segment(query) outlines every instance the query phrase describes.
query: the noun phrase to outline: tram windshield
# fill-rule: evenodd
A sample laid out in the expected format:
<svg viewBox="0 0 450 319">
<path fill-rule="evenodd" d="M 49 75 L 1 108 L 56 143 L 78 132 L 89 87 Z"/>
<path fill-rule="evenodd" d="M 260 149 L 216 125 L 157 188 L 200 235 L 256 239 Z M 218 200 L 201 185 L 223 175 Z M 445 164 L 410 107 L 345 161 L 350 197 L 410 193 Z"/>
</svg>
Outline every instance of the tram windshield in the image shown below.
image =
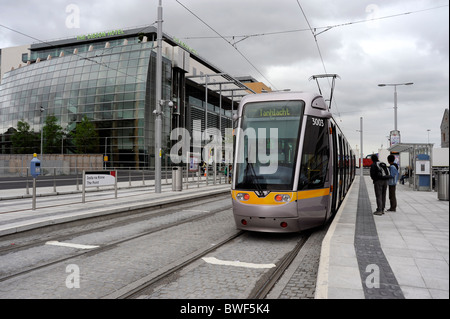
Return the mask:
<svg viewBox="0 0 450 319">
<path fill-rule="evenodd" d="M 235 166 L 236 172 L 236 181 L 235 185 L 236 189 L 255 190 L 260 193 L 265 190 L 292 190 L 293 186 L 295 167 L 297 156 L 299 134 L 305 103 L 301 101 L 267 101 L 263 102 L 247 103 L 244 107 L 236 150 L 237 154 Z"/>
</svg>

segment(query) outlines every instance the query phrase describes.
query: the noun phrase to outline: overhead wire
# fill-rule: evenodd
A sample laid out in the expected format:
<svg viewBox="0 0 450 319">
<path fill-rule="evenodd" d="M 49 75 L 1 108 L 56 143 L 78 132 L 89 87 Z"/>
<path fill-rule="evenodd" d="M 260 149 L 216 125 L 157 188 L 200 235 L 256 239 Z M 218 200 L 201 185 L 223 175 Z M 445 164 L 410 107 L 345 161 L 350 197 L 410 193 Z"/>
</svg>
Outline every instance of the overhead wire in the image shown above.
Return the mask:
<svg viewBox="0 0 450 319">
<path fill-rule="evenodd" d="M 308 25 L 309 29 L 299 29 L 252 34 L 247 35 L 227 36 L 223 36 L 178 0 L 176 0 L 177 2 L 204 24 L 234 48 L 266 81 L 274 87 L 272 83 L 258 69 L 237 47 L 236 44 L 248 38 L 289 33 L 310 31 L 313 34 L 324 69 L 326 71 L 324 60 L 316 36 L 333 28 L 334 28 L 352 25 L 362 23 L 391 18 L 438 9 L 450 6 L 448 5 L 443 5 L 435 7 L 412 11 L 391 15 L 376 18 L 354 21 L 323 27 L 318 27 L 312 28 L 302 7 L 299 0 L 296 0 Z M 42 44 L 46 44 L 50 47 L 56 47 L 50 43 L 34 37 L 17 30 L 11 28 L 0 23 L 0 26 L 11 31 L 32 39 Z M 109 66 L 107 64 L 96 61 L 91 58 L 84 57 L 78 54 L 74 54 L 81 58 L 103 66 L 128 76 L 134 77 L 138 80 L 143 81 L 135 76 L 127 74 Z M 185 37 L 184 39 L 207 39 L 216 38 L 218 37 Z M 242 38 L 242 39 L 233 43 L 226 38 Z M 315 30 L 322 30 L 323 28 L 324 31 L 315 34 Z M 101 54 L 104 54 L 108 49 L 104 48 Z M 141 32 L 149 26 L 145 26 L 140 32 Z"/>
<path fill-rule="evenodd" d="M 178 0 L 175 1 L 179 4 L 189 12 L 200 21 L 204 24 L 221 38 L 229 44 L 247 61 L 275 90 L 276 88 L 271 82 L 244 54 L 237 48 L 235 44 L 228 40 L 211 26 L 202 19 L 191 10 Z"/>
<path fill-rule="evenodd" d="M 352 21 L 334 25 L 317 27 L 314 27 L 313 30 L 324 30 L 322 31 L 315 34 L 317 35 L 327 31 L 331 29 L 341 27 L 348 26 L 361 23 L 374 22 L 374 21 L 398 17 L 427 11 L 439 9 L 444 7 L 448 7 L 450 5 L 443 5 L 435 7 L 413 11 L 405 12 L 397 14 L 380 17 L 376 18 Z M 258 37 L 275 35 L 311 31 L 311 28 L 304 29 L 296 29 L 281 31 L 277 31 L 261 33 L 250 34 L 240 35 L 229 35 L 223 36 L 225 38 L 233 38 L 231 39 L 239 38 L 243 38 Z M 210 36 L 193 36 L 189 37 L 182 37 L 179 39 L 210 39 L 221 38 L 222 36 L 218 37 Z"/>
<path fill-rule="evenodd" d="M 319 44 L 317 40 L 317 35 L 309 22 L 309 21 L 303 8 L 301 5 L 299 0 L 296 0 L 297 3 L 302 13 L 311 32 L 314 38 L 315 42 L 320 58 L 323 67 L 326 74 L 328 74 L 323 57 Z M 334 98 L 334 103 L 336 107 L 337 113 L 338 111 L 338 116 L 341 117 L 340 114 L 340 113 L 336 102 Z M 332 89 L 332 86 L 328 78 L 327 79 L 328 83 L 331 89 Z"/>
</svg>

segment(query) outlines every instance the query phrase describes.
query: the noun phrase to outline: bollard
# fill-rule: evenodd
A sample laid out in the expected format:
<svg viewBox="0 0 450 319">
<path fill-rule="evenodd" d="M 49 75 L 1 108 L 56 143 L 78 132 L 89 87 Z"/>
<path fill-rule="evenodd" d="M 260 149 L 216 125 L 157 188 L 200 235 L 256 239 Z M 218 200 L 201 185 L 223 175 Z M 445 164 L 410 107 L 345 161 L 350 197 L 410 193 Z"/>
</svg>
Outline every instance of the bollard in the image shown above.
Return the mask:
<svg viewBox="0 0 450 319">
<path fill-rule="evenodd" d="M 438 199 L 440 200 L 449 201 L 449 172 L 447 171 L 438 171 L 437 174 L 437 191 Z"/>
<path fill-rule="evenodd" d="M 172 191 L 182 191 L 182 185 L 183 181 L 182 170 L 180 167 L 173 167 L 172 170 Z"/>
<path fill-rule="evenodd" d="M 29 195 L 30 194 L 29 191 L 28 176 L 29 178 L 29 168 L 27 168 L 27 174 L 26 178 L 27 176 L 26 183 L 26 195 Z"/>
<path fill-rule="evenodd" d="M 36 178 L 33 178 L 33 189 L 32 206 L 32 210 L 36 210 Z"/>
<path fill-rule="evenodd" d="M 53 177 L 54 177 L 53 180 L 53 192 L 56 193 L 56 168 L 54 168 Z"/>
</svg>

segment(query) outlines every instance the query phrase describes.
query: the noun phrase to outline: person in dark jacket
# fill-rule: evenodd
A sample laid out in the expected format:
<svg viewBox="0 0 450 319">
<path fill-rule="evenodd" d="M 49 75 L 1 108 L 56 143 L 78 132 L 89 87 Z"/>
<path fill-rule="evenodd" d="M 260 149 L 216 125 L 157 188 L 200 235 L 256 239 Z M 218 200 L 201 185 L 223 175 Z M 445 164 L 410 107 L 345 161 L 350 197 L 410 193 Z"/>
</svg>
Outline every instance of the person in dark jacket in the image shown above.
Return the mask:
<svg viewBox="0 0 450 319">
<path fill-rule="evenodd" d="M 398 181 L 399 173 L 399 169 L 398 165 L 394 162 L 395 160 L 395 156 L 393 155 L 389 155 L 387 159 L 388 159 L 390 174 L 391 177 L 388 181 L 389 196 L 390 204 L 390 208 L 386 211 L 391 212 L 396 212 L 397 205 L 396 194 L 396 186 Z"/>
<path fill-rule="evenodd" d="M 379 161 L 378 156 L 374 154 L 371 158 L 373 162 L 370 168 L 370 176 L 373 181 L 377 205 L 377 208 L 373 215 L 383 215 L 384 213 L 386 201 L 386 196 L 388 181 L 384 179 L 382 179 L 379 170 L 377 163 Z"/>
</svg>

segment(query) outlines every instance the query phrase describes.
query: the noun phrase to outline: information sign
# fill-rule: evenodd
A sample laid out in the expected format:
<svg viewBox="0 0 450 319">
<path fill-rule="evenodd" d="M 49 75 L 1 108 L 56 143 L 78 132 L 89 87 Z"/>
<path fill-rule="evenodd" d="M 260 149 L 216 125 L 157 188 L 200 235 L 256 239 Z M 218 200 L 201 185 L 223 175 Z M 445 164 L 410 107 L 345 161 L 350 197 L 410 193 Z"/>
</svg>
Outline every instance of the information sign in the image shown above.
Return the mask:
<svg viewBox="0 0 450 319">
<path fill-rule="evenodd" d="M 115 185 L 116 181 L 116 171 L 96 171 L 92 172 L 86 171 L 85 174 L 85 178 L 84 182 L 86 187 L 112 186 Z"/>
</svg>

